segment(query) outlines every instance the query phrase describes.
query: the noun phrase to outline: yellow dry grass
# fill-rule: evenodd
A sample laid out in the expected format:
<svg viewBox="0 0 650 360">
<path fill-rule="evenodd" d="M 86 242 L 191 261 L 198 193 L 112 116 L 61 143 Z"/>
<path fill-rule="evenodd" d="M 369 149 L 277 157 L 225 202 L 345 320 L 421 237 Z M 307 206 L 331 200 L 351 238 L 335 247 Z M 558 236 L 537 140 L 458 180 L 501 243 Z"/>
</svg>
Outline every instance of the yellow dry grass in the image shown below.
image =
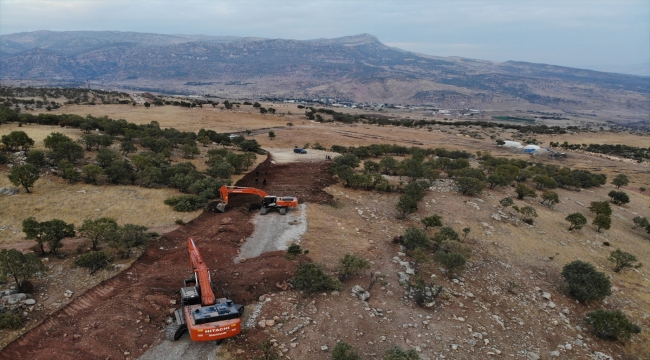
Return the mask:
<svg viewBox="0 0 650 360">
<path fill-rule="evenodd" d="M 157 121 L 161 128 L 174 128 L 184 131 L 197 131 L 202 128 L 209 129 L 222 133 L 227 132 L 241 132 L 247 129 L 256 129 L 269 127 L 282 126 L 289 122 L 286 118 L 278 115 L 263 115 L 253 111 L 251 105 L 230 111 L 222 110 L 206 106 L 192 109 L 178 106 L 152 106 L 148 109 L 143 106 L 117 105 L 86 106 L 80 105 L 66 105 L 50 112 L 56 114 L 76 114 L 82 116 L 90 115 L 98 117 L 105 116 L 114 119 L 123 119 L 138 124 L 147 124 L 153 121 Z"/>
<path fill-rule="evenodd" d="M 0 135 L 6 135 L 13 131 L 24 131 L 29 137 L 35 141 L 34 148 L 40 149 L 44 148 L 43 140 L 53 132 L 57 132 L 65 134 L 74 140 L 78 139 L 83 134 L 79 129 L 67 128 L 56 126 L 50 126 L 30 124 L 26 124 L 20 127 L 15 123 L 0 125 Z"/>
<path fill-rule="evenodd" d="M 39 222 L 56 218 L 80 226 L 84 220 L 105 217 L 113 218 L 120 224 L 130 223 L 147 226 L 153 231 L 159 231 L 174 226 L 175 219 L 182 219 L 187 222 L 199 215 L 200 211 L 186 213 L 174 212 L 171 207 L 164 204 L 166 198 L 181 194 L 173 189 L 151 189 L 134 186 L 97 186 L 80 183 L 70 185 L 66 180 L 50 175 L 38 179 L 29 195 L 22 188 L 20 193 L 12 196 L 0 195 L 0 227 L 6 227 L 0 234 L 0 243 L 7 244 L 23 240 L 25 235 L 22 231 L 22 220 L 30 216 L 35 217 Z M 0 187 L 12 186 L 7 177 L 7 171 L 1 171 L 0 176 Z"/>
</svg>

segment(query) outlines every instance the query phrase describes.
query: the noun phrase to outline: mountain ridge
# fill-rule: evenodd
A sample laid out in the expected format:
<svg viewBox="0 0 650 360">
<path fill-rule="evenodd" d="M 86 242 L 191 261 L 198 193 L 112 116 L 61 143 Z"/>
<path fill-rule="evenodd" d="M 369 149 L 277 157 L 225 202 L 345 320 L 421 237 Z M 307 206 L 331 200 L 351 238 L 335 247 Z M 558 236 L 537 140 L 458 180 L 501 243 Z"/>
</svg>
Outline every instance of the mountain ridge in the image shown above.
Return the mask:
<svg viewBox="0 0 650 360">
<path fill-rule="evenodd" d="M 650 77 L 610 73 L 552 65 L 515 61 L 497 62 L 456 57 L 442 57 L 415 53 L 385 45 L 377 37 L 366 33 L 338 38 L 302 40 L 248 37 L 195 35 L 175 35 L 111 31 L 101 32 L 82 31 L 74 32 L 39 31 L 4 35 L 0 36 L 0 76 L 5 80 L 30 80 L 52 83 L 63 81 L 95 81 L 106 85 L 136 88 L 146 83 L 162 90 L 203 93 L 237 91 L 248 97 L 265 93 L 269 96 L 290 97 L 329 97 L 363 101 L 423 102 L 443 106 L 505 106 L 508 102 L 517 106 L 538 105 L 553 108 L 616 107 L 649 110 Z M 181 84 L 198 81 L 211 82 L 215 86 L 189 87 Z M 611 98 L 623 95 L 627 99 L 623 106 Z M 242 85 L 216 86 L 224 83 L 246 83 Z"/>
</svg>

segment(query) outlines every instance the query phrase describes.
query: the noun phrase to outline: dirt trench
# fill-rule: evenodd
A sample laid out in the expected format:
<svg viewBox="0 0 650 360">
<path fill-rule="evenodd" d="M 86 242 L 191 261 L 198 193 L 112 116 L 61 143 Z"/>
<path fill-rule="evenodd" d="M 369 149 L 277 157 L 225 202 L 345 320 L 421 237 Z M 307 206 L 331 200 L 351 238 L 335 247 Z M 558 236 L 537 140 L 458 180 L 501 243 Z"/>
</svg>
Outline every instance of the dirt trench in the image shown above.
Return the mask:
<svg viewBox="0 0 650 360">
<path fill-rule="evenodd" d="M 204 212 L 194 220 L 150 243 L 140 258 L 128 269 L 80 295 L 67 305 L 54 313 L 39 325 L 11 343 L 0 352 L 0 359 L 113 359 L 136 358 L 162 340 L 164 327 L 178 297 L 176 293 L 190 273 L 186 242 L 191 236 L 211 270 L 215 289 L 227 289 L 236 303 L 249 304 L 263 294 L 278 291 L 275 284 L 291 278 L 295 264 L 285 259 L 282 252 L 266 253 L 238 264 L 233 263 L 243 240 L 252 234 L 254 227 L 251 220 L 256 211 L 249 211 L 250 204 L 260 200 L 254 196 L 240 195 L 232 197 L 225 213 Z M 237 186 L 255 186 L 256 176 L 261 188 L 273 195 L 292 195 L 298 197 L 300 202 L 313 202 L 322 203 L 330 201 L 332 196 L 321 190 L 334 182 L 325 162 L 277 164 L 268 159 L 238 182 Z M 263 178 L 267 179 L 266 187 L 261 185 Z"/>
</svg>

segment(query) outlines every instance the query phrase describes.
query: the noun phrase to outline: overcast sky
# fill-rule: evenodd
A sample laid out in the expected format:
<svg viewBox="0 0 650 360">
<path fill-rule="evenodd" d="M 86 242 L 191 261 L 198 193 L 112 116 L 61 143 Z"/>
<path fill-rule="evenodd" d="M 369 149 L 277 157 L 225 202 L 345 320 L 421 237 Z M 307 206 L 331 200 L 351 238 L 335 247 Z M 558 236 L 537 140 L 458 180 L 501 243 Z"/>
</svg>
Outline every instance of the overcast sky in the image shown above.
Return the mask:
<svg viewBox="0 0 650 360">
<path fill-rule="evenodd" d="M 517 60 L 609 71 L 650 75 L 650 0 L 625 0 L 603 1 L 590 0 L 536 1 L 528 0 L 430 1 L 305 1 L 257 1 L 93 0 L 0 0 L 0 34 L 42 30 L 110 30 L 176 34 L 224 35 L 298 39 L 328 38 L 367 33 L 375 35 L 385 44 L 420 53 L 441 56 L 458 56 L 499 61 Z"/>
</svg>

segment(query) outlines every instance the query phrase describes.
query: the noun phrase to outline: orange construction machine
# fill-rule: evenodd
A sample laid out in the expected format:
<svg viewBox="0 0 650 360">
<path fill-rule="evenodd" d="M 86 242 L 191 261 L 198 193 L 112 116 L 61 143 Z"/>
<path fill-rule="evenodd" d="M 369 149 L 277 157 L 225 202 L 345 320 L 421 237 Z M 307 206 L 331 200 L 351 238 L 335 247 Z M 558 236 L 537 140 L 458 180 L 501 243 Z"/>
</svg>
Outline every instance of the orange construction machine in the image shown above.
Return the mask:
<svg viewBox="0 0 650 360">
<path fill-rule="evenodd" d="M 174 311 L 175 321 L 167 327 L 166 335 L 169 340 L 178 340 L 188 330 L 192 341 L 211 341 L 216 340 L 220 342 L 224 339 L 238 335 L 241 331 L 241 318 L 245 306 L 234 304 L 227 294 L 226 297 L 217 299 L 214 294 L 209 270 L 202 258 L 191 237 L 188 241 L 188 249 L 193 276 L 185 281 L 184 287 L 180 289 L 181 308 Z"/>
<path fill-rule="evenodd" d="M 228 203 L 229 194 L 256 194 L 262 198 L 260 214 L 264 215 L 271 210 L 278 210 L 281 215 L 285 215 L 288 208 L 297 207 L 298 203 L 298 199 L 296 197 L 288 196 L 283 197 L 277 196 L 271 196 L 262 190 L 250 187 L 224 186 L 220 187 L 221 203 L 216 205 L 216 209 L 222 212 L 225 212 L 225 207 Z"/>
</svg>

